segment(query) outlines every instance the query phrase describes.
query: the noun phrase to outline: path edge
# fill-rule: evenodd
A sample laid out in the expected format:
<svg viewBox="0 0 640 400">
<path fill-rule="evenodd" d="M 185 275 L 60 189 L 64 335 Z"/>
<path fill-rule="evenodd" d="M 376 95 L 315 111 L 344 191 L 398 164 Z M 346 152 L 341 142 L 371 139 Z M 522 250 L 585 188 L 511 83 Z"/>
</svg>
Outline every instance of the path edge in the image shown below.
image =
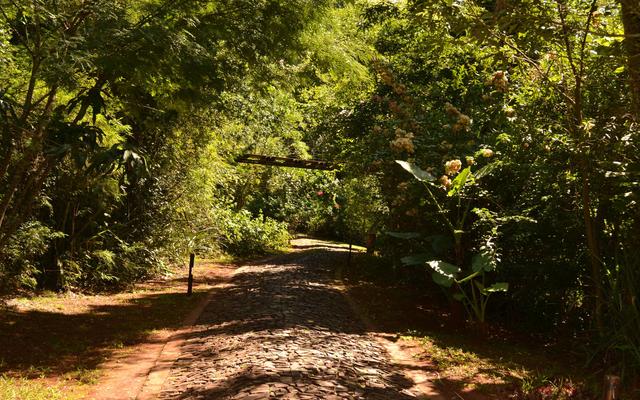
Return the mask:
<svg viewBox="0 0 640 400">
<path fill-rule="evenodd" d="M 393 363 L 403 366 L 414 367 L 412 368 L 403 368 L 402 374 L 414 382 L 413 389 L 418 391 L 417 399 L 422 400 L 447 400 L 447 397 L 433 384 L 432 380 L 428 375 L 416 368 L 417 364 L 410 354 L 403 350 L 396 342 L 376 333 L 368 334 L 375 339 L 385 350 Z M 342 278 L 342 267 L 339 267 L 339 271 L 337 271 L 340 275 L 338 278 L 340 285 L 338 288 L 345 298 L 349 306 L 357 317 L 361 320 L 365 327 L 370 332 L 378 332 L 376 325 L 367 315 L 350 293 L 348 292 L 347 285 Z"/>
<path fill-rule="evenodd" d="M 253 260 L 248 260 L 235 265 L 234 271 L 229 278 L 210 289 L 205 297 L 187 316 L 183 321 L 179 330 L 173 333 L 162 347 L 157 357 L 154 365 L 149 371 L 145 380 L 136 395 L 135 400 L 152 400 L 157 398 L 170 374 L 173 366 L 181 354 L 181 349 L 186 339 L 186 334 L 192 331 L 195 324 L 213 298 L 216 290 L 222 285 L 229 281 L 238 270 L 244 266 L 263 263 L 280 257 L 286 254 L 275 254 Z"/>
<path fill-rule="evenodd" d="M 160 393 L 173 365 L 179 356 L 182 345 L 184 343 L 186 334 L 190 332 L 200 316 L 212 299 L 217 287 L 213 287 L 208 292 L 204 299 L 193 309 L 190 312 L 183 321 L 180 329 L 171 335 L 160 351 L 154 365 L 149 371 L 145 380 L 135 398 L 137 400 L 148 400 L 155 399 Z"/>
</svg>

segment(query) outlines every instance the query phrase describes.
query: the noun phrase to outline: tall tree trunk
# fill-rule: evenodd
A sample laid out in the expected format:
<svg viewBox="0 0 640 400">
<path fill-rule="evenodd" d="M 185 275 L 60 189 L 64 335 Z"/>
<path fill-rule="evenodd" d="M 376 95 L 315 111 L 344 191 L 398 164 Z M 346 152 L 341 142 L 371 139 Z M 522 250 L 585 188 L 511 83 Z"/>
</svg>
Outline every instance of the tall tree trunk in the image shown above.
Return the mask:
<svg viewBox="0 0 640 400">
<path fill-rule="evenodd" d="M 636 121 L 640 121 L 640 0 L 620 0 L 622 15 L 622 21 L 624 26 L 625 36 L 624 41 L 627 53 L 627 64 L 632 100 L 632 104 L 631 113 Z"/>
<path fill-rule="evenodd" d="M 602 281 L 602 263 L 600 247 L 598 236 L 597 225 L 592 214 L 592 206 L 590 178 L 591 172 L 587 161 L 582 158 L 580 167 L 582 174 L 581 181 L 581 192 L 582 212 L 591 269 L 593 305 L 594 320 L 597 330 L 602 331 L 604 325 L 603 316 L 604 297 Z"/>
<path fill-rule="evenodd" d="M 586 45 L 594 12 L 597 8 L 597 0 L 592 0 L 585 22 L 584 34 L 576 44 L 572 40 L 572 34 L 567 25 L 566 20 L 568 13 L 566 6 L 561 0 L 557 0 L 558 14 L 562 23 L 563 39 L 570 67 L 575 80 L 571 93 L 567 92 L 566 99 L 572 99 L 566 104 L 571 112 L 567 120 L 567 129 L 580 145 L 578 150 L 574 155 L 580 179 L 580 196 L 579 200 L 585 232 L 585 236 L 591 273 L 592 287 L 592 320 L 600 333 L 603 328 L 603 309 L 604 301 L 602 279 L 602 261 L 598 231 L 594 216 L 598 212 L 592 196 L 591 181 L 593 170 L 590 160 L 591 156 L 588 150 L 588 133 L 583 126 L 584 117 L 583 100 L 583 82 L 585 74 Z"/>
</svg>

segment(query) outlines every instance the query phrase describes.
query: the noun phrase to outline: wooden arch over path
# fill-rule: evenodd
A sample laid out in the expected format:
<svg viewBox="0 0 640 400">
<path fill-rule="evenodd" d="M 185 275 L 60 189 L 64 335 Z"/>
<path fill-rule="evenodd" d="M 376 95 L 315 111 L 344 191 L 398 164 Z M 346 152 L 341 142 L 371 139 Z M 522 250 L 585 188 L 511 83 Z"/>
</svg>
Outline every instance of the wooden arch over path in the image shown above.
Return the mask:
<svg viewBox="0 0 640 400">
<path fill-rule="evenodd" d="M 309 160 L 294 158 L 258 155 L 254 154 L 246 154 L 240 156 L 235 159 L 235 162 L 242 163 L 273 166 L 286 167 L 321 170 L 336 170 L 340 168 L 341 163 L 319 160 Z"/>
<path fill-rule="evenodd" d="M 308 160 L 295 158 L 285 157 L 268 156 L 252 154 L 244 154 L 236 158 L 235 161 L 239 163 L 253 164 L 270 166 L 287 167 L 330 171 L 331 170 L 338 170 L 343 163 L 337 162 L 333 162 L 321 160 Z M 367 253 L 372 253 L 374 248 L 376 237 L 375 233 L 367 235 Z M 348 264 L 351 265 L 352 244 L 353 246 L 352 240 L 350 240 L 349 247 L 349 253 Z"/>
</svg>

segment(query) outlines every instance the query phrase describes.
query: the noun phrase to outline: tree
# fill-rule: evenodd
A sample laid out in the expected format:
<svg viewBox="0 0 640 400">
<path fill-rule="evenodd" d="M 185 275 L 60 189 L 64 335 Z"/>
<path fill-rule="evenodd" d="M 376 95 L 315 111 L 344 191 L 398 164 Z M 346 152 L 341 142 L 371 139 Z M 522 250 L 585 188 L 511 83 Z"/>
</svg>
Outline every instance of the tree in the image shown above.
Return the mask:
<svg viewBox="0 0 640 400">
<path fill-rule="evenodd" d="M 96 173 L 117 180 L 120 193 L 113 201 L 125 203 L 122 210 L 114 210 L 112 216 L 127 227 L 127 240 L 138 240 L 150 231 L 146 227 L 161 210 L 148 207 L 150 199 L 161 199 L 174 182 L 162 177 L 175 163 L 180 141 L 187 137 L 191 146 L 201 146 L 207 135 L 202 129 L 182 133 L 178 127 L 204 108 L 215 109 L 223 90 L 231 90 L 249 73 L 268 77 L 267 61 L 288 58 L 297 48 L 297 36 L 307 21 L 322 8 L 305 0 L 253 2 L 237 0 L 232 2 L 206 2 L 194 0 L 151 2 L 141 0 L 130 4 L 111 0 L 72 0 L 58 1 L 38 0 L 34 1 L 5 1 L 0 4 L 0 63 L 0 120 L 2 151 L 0 155 L 0 255 L 7 244 L 28 221 L 47 210 L 52 190 L 62 169 L 90 182 Z M 64 206 L 53 210 L 61 226 L 69 226 Z"/>
<path fill-rule="evenodd" d="M 637 122 L 640 118 L 640 2 L 636 0 L 620 0 L 621 8 L 621 18 L 624 26 L 625 44 L 627 54 L 628 62 L 629 88 L 630 86 L 633 101 L 631 112 Z"/>
</svg>

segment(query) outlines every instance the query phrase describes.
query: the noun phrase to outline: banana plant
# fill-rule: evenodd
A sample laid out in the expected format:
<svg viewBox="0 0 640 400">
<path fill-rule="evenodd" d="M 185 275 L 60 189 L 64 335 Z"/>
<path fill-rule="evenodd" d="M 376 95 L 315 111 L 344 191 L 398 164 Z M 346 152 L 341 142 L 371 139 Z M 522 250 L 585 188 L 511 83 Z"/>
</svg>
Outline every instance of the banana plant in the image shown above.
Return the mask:
<svg viewBox="0 0 640 400">
<path fill-rule="evenodd" d="M 445 288 L 455 288 L 454 299 L 462 302 L 468 314 L 480 323 L 485 323 L 486 309 L 490 295 L 496 292 L 504 292 L 508 290 L 508 283 L 502 282 L 487 284 L 487 273 L 494 271 L 497 265 L 497 258 L 494 253 L 485 247 L 471 258 L 471 265 L 465 269 L 463 264 L 465 259 L 463 243 L 465 232 L 465 228 L 473 200 L 466 197 L 465 193 L 486 170 L 473 174 L 470 166 L 458 172 L 454 170 L 455 178 L 444 185 L 437 185 L 437 180 L 433 175 L 413 164 L 402 160 L 395 160 L 401 167 L 414 176 L 418 181 L 422 182 L 428 193 L 428 201 L 435 206 L 454 243 L 455 264 L 440 260 L 429 259 L 430 255 L 423 254 L 404 257 L 401 262 L 406 265 L 423 265 L 429 267 L 432 271 L 432 278 L 435 283 Z M 442 204 L 434 194 L 432 189 L 441 189 L 445 187 L 447 197 L 452 199 L 452 203 L 457 211 L 456 218 L 452 219 L 446 205 Z M 429 237 L 435 249 L 444 238 L 440 234 Z M 400 238 L 416 238 L 418 234 L 414 233 L 403 235 L 399 233 L 389 233 L 393 236 Z"/>
</svg>

